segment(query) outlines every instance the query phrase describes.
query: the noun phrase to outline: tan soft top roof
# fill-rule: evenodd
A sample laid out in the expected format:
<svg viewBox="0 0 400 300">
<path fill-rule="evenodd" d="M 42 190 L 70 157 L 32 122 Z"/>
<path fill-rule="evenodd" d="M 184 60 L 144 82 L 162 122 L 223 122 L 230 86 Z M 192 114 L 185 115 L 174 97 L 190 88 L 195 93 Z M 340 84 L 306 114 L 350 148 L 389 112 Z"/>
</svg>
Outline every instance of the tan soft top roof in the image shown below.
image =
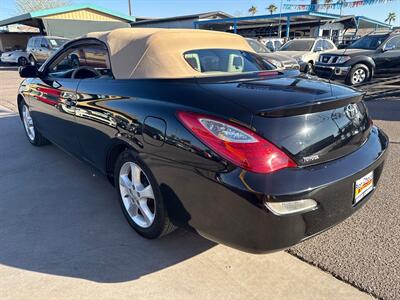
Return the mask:
<svg viewBox="0 0 400 300">
<path fill-rule="evenodd" d="M 244 50 L 250 52 L 254 52 L 245 40 L 240 35 L 206 30 L 176 29 L 144 28 L 123 28 L 111 31 L 90 33 L 85 36 L 99 39 L 107 45 L 111 60 L 111 64 L 115 78 L 119 79 L 142 78 L 178 78 L 206 76 L 206 74 L 194 70 L 185 60 L 183 55 L 186 51 L 198 49 L 212 49 L 212 48 Z"/>
</svg>

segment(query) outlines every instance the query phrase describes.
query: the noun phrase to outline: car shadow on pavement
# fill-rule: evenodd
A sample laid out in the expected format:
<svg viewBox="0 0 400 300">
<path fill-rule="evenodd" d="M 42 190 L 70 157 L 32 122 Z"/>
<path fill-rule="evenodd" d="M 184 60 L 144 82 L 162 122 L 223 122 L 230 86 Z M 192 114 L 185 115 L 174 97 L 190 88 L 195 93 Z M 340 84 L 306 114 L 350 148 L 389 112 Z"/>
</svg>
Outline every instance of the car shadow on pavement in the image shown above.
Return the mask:
<svg viewBox="0 0 400 300">
<path fill-rule="evenodd" d="M 31 146 L 25 136 L 18 116 L 5 116 L 0 118 L 0 194 L 0 264 L 31 271 L 85 279 L 98 282 L 121 282 L 133 280 L 176 264 L 199 254 L 216 245 L 197 235 L 181 230 L 175 232 L 158 240 L 147 240 L 137 235 L 126 222 L 120 209 L 114 189 L 103 176 L 89 166 L 71 157 L 54 146 L 36 147 Z"/>
</svg>

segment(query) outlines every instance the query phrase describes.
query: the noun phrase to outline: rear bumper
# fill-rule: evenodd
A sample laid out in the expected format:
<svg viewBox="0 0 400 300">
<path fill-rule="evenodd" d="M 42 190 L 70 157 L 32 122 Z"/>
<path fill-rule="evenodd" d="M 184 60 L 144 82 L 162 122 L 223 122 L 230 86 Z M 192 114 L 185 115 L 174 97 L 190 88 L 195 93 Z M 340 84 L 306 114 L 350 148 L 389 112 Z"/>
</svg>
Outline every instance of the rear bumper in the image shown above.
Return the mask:
<svg viewBox="0 0 400 300">
<path fill-rule="evenodd" d="M 270 252 L 286 248 L 315 235 L 333 226 L 349 217 L 361 207 L 371 198 L 373 191 L 355 206 L 353 205 L 355 181 L 374 170 L 374 182 L 375 188 L 379 180 L 387 153 L 388 139 L 386 135 L 374 126 L 367 141 L 356 151 L 342 158 L 318 165 L 300 168 L 286 169 L 268 175 L 251 173 L 238 168 L 228 173 L 216 173 L 205 181 L 205 175 L 194 171 L 182 189 L 176 189 L 185 211 L 185 222 L 206 238 L 249 252 L 258 253 Z M 271 201 L 291 201 L 310 198 L 318 202 L 318 208 L 312 211 L 293 215 L 278 216 L 267 210 L 263 202 L 267 198 Z"/>
<path fill-rule="evenodd" d="M 335 66 L 325 65 L 315 64 L 317 65 L 313 68 L 317 76 L 324 78 L 331 79 L 345 79 L 350 71 L 351 67 L 347 66 Z"/>
</svg>

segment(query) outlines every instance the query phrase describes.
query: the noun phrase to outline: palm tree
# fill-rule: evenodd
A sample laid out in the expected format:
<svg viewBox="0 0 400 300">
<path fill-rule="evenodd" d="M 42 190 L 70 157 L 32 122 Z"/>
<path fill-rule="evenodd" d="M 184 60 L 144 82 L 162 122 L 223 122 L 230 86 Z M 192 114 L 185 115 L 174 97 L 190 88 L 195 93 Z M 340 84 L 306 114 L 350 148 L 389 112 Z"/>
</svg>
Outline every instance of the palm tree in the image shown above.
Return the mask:
<svg viewBox="0 0 400 300">
<path fill-rule="evenodd" d="M 271 15 L 275 12 L 277 11 L 277 6 L 276 6 L 273 4 L 269 5 L 266 9 L 268 11 L 269 11 Z"/>
<path fill-rule="evenodd" d="M 396 16 L 395 12 L 389 12 L 388 16 L 385 21 L 386 22 L 390 25 L 391 25 L 391 23 L 396 21 Z"/>
<path fill-rule="evenodd" d="M 251 6 L 248 10 L 249 14 L 253 16 L 257 13 L 257 7 L 253 6 Z"/>
<path fill-rule="evenodd" d="M 330 5 L 332 2 L 332 0 L 325 0 L 325 4 L 324 2 L 325 5 Z M 328 12 L 329 8 L 330 7 L 326 6 L 326 12 Z"/>
</svg>

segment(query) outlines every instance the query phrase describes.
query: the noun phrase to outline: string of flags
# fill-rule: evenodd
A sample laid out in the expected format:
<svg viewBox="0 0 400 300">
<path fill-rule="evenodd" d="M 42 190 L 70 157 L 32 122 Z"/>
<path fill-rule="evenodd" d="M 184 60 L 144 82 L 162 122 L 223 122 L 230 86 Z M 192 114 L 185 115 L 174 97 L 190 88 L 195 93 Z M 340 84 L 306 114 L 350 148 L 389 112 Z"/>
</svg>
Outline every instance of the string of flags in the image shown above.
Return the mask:
<svg viewBox="0 0 400 300">
<path fill-rule="evenodd" d="M 287 10 L 317 10 L 330 9 L 351 8 L 359 7 L 363 6 L 377 4 L 381 4 L 395 1 L 397 0 L 360 0 L 348 2 L 344 0 L 338 0 L 338 1 L 334 3 L 312 4 L 295 4 L 289 3 L 283 4 L 283 8 Z"/>
</svg>

